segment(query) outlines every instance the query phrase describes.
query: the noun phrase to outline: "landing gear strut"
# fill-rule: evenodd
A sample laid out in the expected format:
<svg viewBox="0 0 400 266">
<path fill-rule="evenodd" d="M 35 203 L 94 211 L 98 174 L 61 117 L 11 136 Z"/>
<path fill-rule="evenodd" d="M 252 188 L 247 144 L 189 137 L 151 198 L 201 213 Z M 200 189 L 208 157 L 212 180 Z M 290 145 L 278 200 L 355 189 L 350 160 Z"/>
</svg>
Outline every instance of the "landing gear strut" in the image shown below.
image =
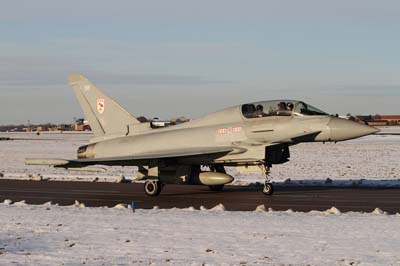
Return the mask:
<svg viewBox="0 0 400 266">
<path fill-rule="evenodd" d="M 266 178 L 266 180 L 264 184 L 263 191 L 262 189 L 263 194 L 268 195 L 272 195 L 274 191 L 273 184 L 272 186 L 270 172 L 270 167 L 264 164 L 260 166 L 262 171 Z"/>
<path fill-rule="evenodd" d="M 144 188 L 146 195 L 151 196 L 158 196 L 160 193 L 162 189 L 162 184 L 160 181 L 156 180 L 150 180 L 145 182 Z"/>
</svg>

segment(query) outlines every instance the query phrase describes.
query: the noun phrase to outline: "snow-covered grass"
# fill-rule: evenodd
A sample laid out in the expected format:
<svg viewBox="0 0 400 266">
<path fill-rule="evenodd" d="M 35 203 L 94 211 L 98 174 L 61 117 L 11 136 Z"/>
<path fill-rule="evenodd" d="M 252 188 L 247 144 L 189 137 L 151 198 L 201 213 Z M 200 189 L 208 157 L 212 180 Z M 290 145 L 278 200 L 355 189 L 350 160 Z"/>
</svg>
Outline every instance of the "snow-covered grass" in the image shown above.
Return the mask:
<svg viewBox="0 0 400 266">
<path fill-rule="evenodd" d="M 289 179 L 293 181 L 280 184 L 285 185 L 304 183 L 318 185 L 325 184 L 325 180 L 329 178 L 334 181 L 330 185 L 378 185 L 387 186 L 400 185 L 400 135 L 373 135 L 358 139 L 335 144 L 331 143 L 306 143 L 297 145 L 290 148 L 291 154 L 291 161 L 281 165 L 274 165 L 271 174 L 273 181 L 283 182 Z M 30 140 L 0 141 L 0 173 L 4 174 L 3 178 L 24 179 L 32 179 L 35 174 L 41 174 L 45 179 L 54 180 L 81 180 L 116 181 L 122 175 L 131 179 L 136 176 L 136 167 L 113 167 L 102 173 L 68 172 L 62 169 L 56 169 L 44 166 L 26 166 L 24 162 L 25 158 L 75 158 L 78 147 L 87 144 L 90 134 L 83 134 L 55 133 L 38 135 L 23 133 L 2 133 L 1 136 Z M 229 168 L 228 172 L 235 177 L 235 184 L 246 184 L 264 181 L 264 177 L 259 173 L 251 174 L 238 173 L 235 168 Z M 382 131 L 397 132 L 399 127 L 394 127 Z M 362 183 L 358 182 L 363 179 Z"/>
<path fill-rule="evenodd" d="M 77 203 L 73 206 L 63 207 L 47 204 L 42 205 L 10 204 L 0 204 L 0 265 L 179 265 L 348 265 L 400 265 L 400 215 L 387 215 L 378 210 L 373 213 L 342 213 L 335 208 L 322 212 L 299 213 L 290 211 L 284 212 L 265 211 L 260 207 L 255 212 L 223 212 L 223 206 L 218 206 L 213 210 L 176 209 L 164 210 L 138 210 L 134 213 L 122 205 L 112 208 L 86 208 Z"/>
<path fill-rule="evenodd" d="M 385 126 L 383 127 L 378 127 L 381 131 L 378 133 L 389 134 L 400 134 L 400 126 Z"/>
</svg>

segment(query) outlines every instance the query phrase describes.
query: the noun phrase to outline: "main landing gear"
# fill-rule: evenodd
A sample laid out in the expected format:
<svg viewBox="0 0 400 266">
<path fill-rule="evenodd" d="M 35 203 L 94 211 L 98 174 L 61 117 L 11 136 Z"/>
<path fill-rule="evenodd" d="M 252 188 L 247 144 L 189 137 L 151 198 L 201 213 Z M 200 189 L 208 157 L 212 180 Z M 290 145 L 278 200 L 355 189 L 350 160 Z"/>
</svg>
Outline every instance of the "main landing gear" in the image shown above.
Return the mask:
<svg viewBox="0 0 400 266">
<path fill-rule="evenodd" d="M 209 167 L 211 171 L 216 172 L 225 173 L 226 175 L 226 171 L 223 165 L 217 164 L 210 164 Z M 208 186 L 210 190 L 215 192 L 219 192 L 223 191 L 224 187 L 224 184 L 220 185 L 210 185 Z"/>
<path fill-rule="evenodd" d="M 162 189 L 163 184 L 159 181 L 157 180 L 149 180 L 145 182 L 144 188 L 146 195 L 151 196 L 158 196 L 160 193 Z"/>
<path fill-rule="evenodd" d="M 159 162 L 155 161 L 149 165 L 147 171 L 143 171 L 147 178 L 144 185 L 144 190 L 146 195 L 151 196 L 158 196 L 162 190 L 163 184 L 159 179 L 159 168 L 158 163 Z"/>
</svg>

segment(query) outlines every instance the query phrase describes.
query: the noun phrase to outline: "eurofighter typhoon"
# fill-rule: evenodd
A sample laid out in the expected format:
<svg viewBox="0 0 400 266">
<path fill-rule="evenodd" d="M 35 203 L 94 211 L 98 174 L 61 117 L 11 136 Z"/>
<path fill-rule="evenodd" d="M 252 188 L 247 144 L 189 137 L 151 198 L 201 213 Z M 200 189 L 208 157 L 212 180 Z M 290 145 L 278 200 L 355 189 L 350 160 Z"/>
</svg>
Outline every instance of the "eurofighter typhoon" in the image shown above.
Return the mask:
<svg viewBox="0 0 400 266">
<path fill-rule="evenodd" d="M 305 142 L 334 142 L 348 140 L 375 133 L 378 129 L 330 115 L 304 102 L 296 100 L 279 100 L 254 102 L 231 107 L 185 123 L 162 127 L 154 127 L 152 122 L 141 123 L 111 98 L 106 95 L 82 75 L 74 74 L 69 76 L 69 82 L 74 91 L 94 134 L 89 144 L 78 148 L 77 159 L 26 159 L 26 165 L 49 165 L 66 169 L 81 168 L 94 165 L 121 166 L 138 166 L 138 180 L 144 181 L 144 192 L 150 196 L 158 196 L 165 184 L 194 184 L 207 186 L 214 191 L 221 191 L 225 185 L 232 182 L 234 177 L 226 173 L 225 167 L 236 167 L 240 169 L 257 169 L 266 176 L 263 193 L 270 196 L 273 192 L 273 187 L 270 181 L 269 174 L 271 165 L 289 162 L 290 146 Z"/>
</svg>

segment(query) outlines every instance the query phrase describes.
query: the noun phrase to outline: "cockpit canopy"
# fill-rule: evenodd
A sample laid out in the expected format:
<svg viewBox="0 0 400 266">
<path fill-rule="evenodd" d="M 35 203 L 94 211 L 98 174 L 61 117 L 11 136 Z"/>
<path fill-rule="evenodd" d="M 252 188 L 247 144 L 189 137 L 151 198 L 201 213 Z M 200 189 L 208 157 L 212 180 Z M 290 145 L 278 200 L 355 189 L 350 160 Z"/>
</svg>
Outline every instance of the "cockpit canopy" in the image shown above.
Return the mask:
<svg viewBox="0 0 400 266">
<path fill-rule="evenodd" d="M 328 114 L 312 106 L 301 101 L 289 100 L 276 100 L 272 101 L 267 101 L 251 103 L 242 105 L 242 113 L 244 117 L 249 118 L 257 118 L 269 116 L 289 116 L 296 115 L 300 116 L 323 115 L 328 115 Z"/>
</svg>

